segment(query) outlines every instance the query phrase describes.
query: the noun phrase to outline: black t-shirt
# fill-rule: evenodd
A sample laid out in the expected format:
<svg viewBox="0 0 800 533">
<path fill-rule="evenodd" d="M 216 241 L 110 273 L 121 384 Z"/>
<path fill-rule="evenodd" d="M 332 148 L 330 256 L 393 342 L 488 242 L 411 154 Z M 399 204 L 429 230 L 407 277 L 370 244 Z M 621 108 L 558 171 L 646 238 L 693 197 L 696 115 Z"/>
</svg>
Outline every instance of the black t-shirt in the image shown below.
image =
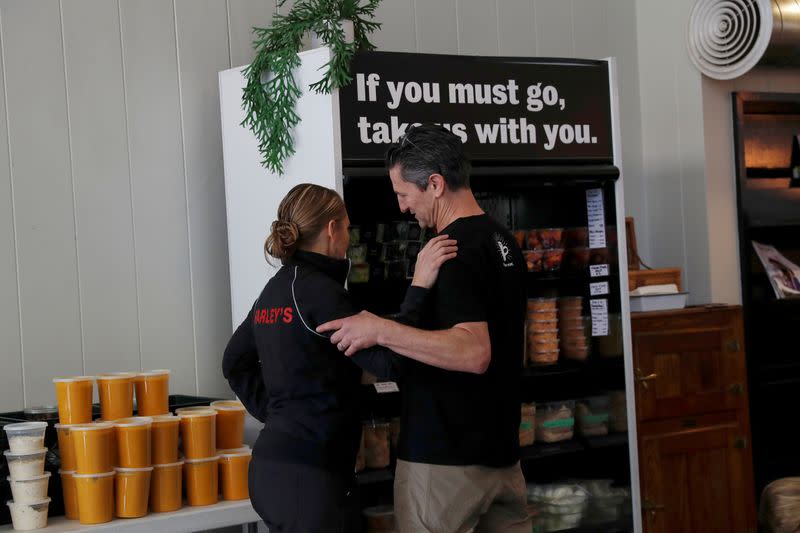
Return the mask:
<svg viewBox="0 0 800 533">
<path fill-rule="evenodd" d="M 508 230 L 485 214 L 457 219 L 441 232 L 458 241 L 458 256 L 443 265 L 429 297 L 430 312 L 421 325 L 426 329 L 446 329 L 464 322 L 487 322 L 491 343 L 491 362 L 485 374 L 448 371 L 413 361 L 407 361 L 402 388 L 403 407 L 398 455 L 403 460 L 433 464 L 454 465 L 479 465 L 501 467 L 513 464 L 519 459 L 518 431 L 520 420 L 520 378 L 524 354 L 525 280 L 525 264 L 522 254 Z"/>
</svg>

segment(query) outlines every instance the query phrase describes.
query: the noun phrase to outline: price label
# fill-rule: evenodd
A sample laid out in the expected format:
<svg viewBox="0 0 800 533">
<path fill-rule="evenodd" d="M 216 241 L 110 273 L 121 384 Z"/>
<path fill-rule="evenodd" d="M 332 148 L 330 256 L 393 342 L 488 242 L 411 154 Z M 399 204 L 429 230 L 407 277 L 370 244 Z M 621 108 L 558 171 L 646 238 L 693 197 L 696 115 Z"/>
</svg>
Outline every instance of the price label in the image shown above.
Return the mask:
<svg viewBox="0 0 800 533">
<path fill-rule="evenodd" d="M 602 299 L 590 299 L 590 308 L 592 324 L 592 336 L 608 336 L 608 300 L 604 298 Z"/>
<path fill-rule="evenodd" d="M 398 392 L 399 390 L 397 383 L 389 381 L 390 382 L 378 382 L 374 384 L 375 389 L 378 394 Z"/>
<path fill-rule="evenodd" d="M 600 264 L 598 265 L 591 265 L 589 268 L 591 278 L 592 277 L 606 277 L 610 275 L 610 270 L 608 264 Z"/>
<path fill-rule="evenodd" d="M 606 280 L 601 282 L 590 283 L 590 296 L 596 296 L 605 295 L 609 294 L 609 284 Z"/>
<path fill-rule="evenodd" d="M 586 196 L 588 220 L 588 226 L 589 248 L 602 248 L 606 247 L 605 217 L 604 208 L 603 193 L 602 189 L 590 189 L 586 191 Z"/>
</svg>

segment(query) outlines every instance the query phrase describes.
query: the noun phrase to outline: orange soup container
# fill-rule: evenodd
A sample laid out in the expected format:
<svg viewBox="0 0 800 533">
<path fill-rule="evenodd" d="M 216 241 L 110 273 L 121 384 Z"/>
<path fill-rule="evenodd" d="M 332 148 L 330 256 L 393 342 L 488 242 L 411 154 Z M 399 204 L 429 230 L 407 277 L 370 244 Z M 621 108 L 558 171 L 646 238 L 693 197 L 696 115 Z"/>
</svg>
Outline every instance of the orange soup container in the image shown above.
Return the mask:
<svg viewBox="0 0 800 533">
<path fill-rule="evenodd" d="M 217 412 L 210 408 L 187 408 L 175 410 L 180 417 L 180 423 L 183 451 L 185 459 L 198 459 L 216 456 L 216 422 Z"/>
<path fill-rule="evenodd" d="M 78 507 L 78 518 L 80 523 L 88 525 L 108 522 L 112 520 L 114 508 L 114 479 L 115 473 L 113 471 L 99 474 L 73 474 L 76 486 Z"/>
<path fill-rule="evenodd" d="M 116 516 L 120 518 L 138 518 L 146 515 L 148 511 L 151 479 L 153 467 L 145 468 L 117 468 L 115 478 Z"/>
<path fill-rule="evenodd" d="M 127 418 L 133 416 L 133 393 L 135 373 L 127 372 L 115 372 L 113 373 L 98 374 L 96 378 L 101 410 L 101 416 L 103 420 L 116 420 L 122 418 Z"/>
<path fill-rule="evenodd" d="M 156 513 L 165 512 L 171 512 L 180 509 L 182 505 L 182 473 L 184 465 L 184 461 L 180 461 L 168 464 L 157 464 L 153 465 L 150 496 L 150 507 L 151 511 Z"/>
<path fill-rule="evenodd" d="M 74 445 L 72 440 L 70 431 L 72 426 L 70 425 L 58 423 L 55 426 L 57 432 L 59 453 L 60 457 L 61 469 L 65 471 L 70 472 L 75 470 L 75 462 Z"/>
<path fill-rule="evenodd" d="M 106 473 L 112 471 L 111 444 L 114 428 L 113 424 L 106 422 L 95 422 L 97 423 L 73 425 L 70 429 L 70 439 L 73 443 L 75 460 L 76 474 L 86 475 Z"/>
<path fill-rule="evenodd" d="M 59 470 L 62 486 L 62 493 L 65 513 L 65 517 L 69 520 L 77 520 L 79 516 L 78 509 L 78 505 L 76 485 L 74 477 L 75 471 Z"/>
<path fill-rule="evenodd" d="M 234 400 L 219 400 L 211 403 L 209 406 L 216 410 L 217 414 L 216 423 L 216 447 L 219 449 L 229 449 L 238 448 L 243 445 L 244 425 L 246 411 L 241 402 Z"/>
<path fill-rule="evenodd" d="M 170 370 L 151 370 L 137 374 L 134 380 L 138 411 L 138 415 L 143 416 L 149 416 L 165 414 L 169 413 L 169 384 Z"/>
<path fill-rule="evenodd" d="M 240 451 L 231 451 L 221 452 L 219 456 L 219 476 L 221 487 L 222 496 L 224 500 L 243 500 L 249 498 L 248 481 L 248 471 L 251 458 L 252 452 L 249 448 L 245 448 Z"/>
<path fill-rule="evenodd" d="M 202 506 L 214 504 L 218 502 L 219 489 L 218 484 L 218 465 L 219 457 L 215 456 L 199 459 L 185 459 L 184 471 L 185 477 L 187 500 L 190 506 Z"/>
<path fill-rule="evenodd" d="M 131 417 L 117 420 L 114 423 L 117 443 L 118 457 L 118 465 L 123 468 L 145 468 L 151 466 L 151 431 L 152 419 L 148 417 Z"/>
<path fill-rule="evenodd" d="M 92 421 L 93 376 L 78 376 L 76 377 L 58 377 L 53 379 L 58 407 L 60 424 L 84 424 Z"/>
<path fill-rule="evenodd" d="M 151 455 L 153 464 L 168 464 L 175 463 L 178 459 L 178 448 L 180 424 L 180 417 L 170 414 L 168 415 L 159 415 L 151 417 L 152 421 L 151 430 Z"/>
</svg>

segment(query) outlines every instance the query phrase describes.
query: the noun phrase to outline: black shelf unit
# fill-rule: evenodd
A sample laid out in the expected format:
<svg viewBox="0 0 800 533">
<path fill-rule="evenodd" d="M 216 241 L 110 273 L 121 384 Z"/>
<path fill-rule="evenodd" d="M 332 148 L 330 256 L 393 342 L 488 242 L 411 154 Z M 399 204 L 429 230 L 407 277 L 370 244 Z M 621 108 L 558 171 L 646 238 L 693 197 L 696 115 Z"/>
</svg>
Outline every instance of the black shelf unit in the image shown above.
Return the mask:
<svg viewBox="0 0 800 533">
<path fill-rule="evenodd" d="M 766 274 L 752 246 L 752 240 L 774 246 L 791 260 L 800 264 L 800 190 L 789 188 L 792 140 L 800 130 L 800 94 L 739 92 L 732 95 L 736 165 L 740 268 L 750 402 L 750 413 L 756 502 L 764 487 L 771 481 L 783 477 L 800 475 L 800 458 L 785 437 L 782 409 L 774 407 L 794 405 L 800 381 L 800 361 L 796 361 L 795 332 L 800 330 L 800 300 L 777 300 Z"/>
</svg>

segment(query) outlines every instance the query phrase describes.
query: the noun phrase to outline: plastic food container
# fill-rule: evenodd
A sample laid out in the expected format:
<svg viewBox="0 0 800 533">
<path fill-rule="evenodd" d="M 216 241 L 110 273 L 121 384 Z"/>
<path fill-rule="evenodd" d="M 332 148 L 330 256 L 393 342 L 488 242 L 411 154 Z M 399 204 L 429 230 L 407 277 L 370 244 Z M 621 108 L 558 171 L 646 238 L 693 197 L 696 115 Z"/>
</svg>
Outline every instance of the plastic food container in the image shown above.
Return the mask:
<svg viewBox="0 0 800 533">
<path fill-rule="evenodd" d="M 388 466 L 390 462 L 390 448 L 389 443 L 390 425 L 387 423 L 382 423 L 370 422 L 363 425 L 365 448 L 365 463 L 368 468 L 384 468 Z"/>
<path fill-rule="evenodd" d="M 60 456 L 61 466 L 62 470 L 67 471 L 75 471 L 75 466 L 74 445 L 70 433 L 71 425 L 61 424 L 54 424 L 57 431 L 58 443 L 58 448 Z"/>
<path fill-rule="evenodd" d="M 584 511 L 589 495 L 588 491 L 579 485 L 564 483 L 556 483 L 547 485 L 528 485 L 528 495 L 529 501 L 536 503 L 539 511 L 546 514 L 563 515 L 573 515 L 580 514 Z"/>
<path fill-rule="evenodd" d="M 391 532 L 395 531 L 395 527 L 394 511 L 392 506 L 384 505 L 364 508 L 362 512 L 367 522 L 367 533 Z"/>
<path fill-rule="evenodd" d="M 152 421 L 151 430 L 151 458 L 153 464 L 168 464 L 178 462 L 178 448 L 180 424 L 180 418 L 171 414 L 167 415 L 158 415 L 151 417 Z"/>
<path fill-rule="evenodd" d="M 546 250 L 560 248 L 562 247 L 563 232 L 563 228 L 546 228 L 531 230 L 528 234 L 528 240 L 529 248 L 534 249 L 541 249 Z"/>
<path fill-rule="evenodd" d="M 96 474 L 74 474 L 78 503 L 78 518 L 80 523 L 86 525 L 104 523 L 112 520 L 114 512 L 114 483 L 115 471 Z"/>
<path fill-rule="evenodd" d="M 576 308 L 581 309 L 583 305 L 583 296 L 564 296 L 557 299 L 559 310 L 572 309 Z"/>
<path fill-rule="evenodd" d="M 525 249 L 527 246 L 527 230 L 514 230 L 513 235 L 518 247 L 521 249 Z"/>
<path fill-rule="evenodd" d="M 609 434 L 609 407 L 610 405 L 608 396 L 595 396 L 587 398 L 578 401 L 575 410 L 576 425 L 578 433 L 583 436 L 596 436 Z"/>
<path fill-rule="evenodd" d="M 557 309 L 557 302 L 556 298 L 532 298 L 527 300 L 527 308 L 529 316 L 531 312 L 555 312 Z"/>
<path fill-rule="evenodd" d="M 216 410 L 217 414 L 216 423 L 216 447 L 220 449 L 229 449 L 241 447 L 243 443 L 244 425 L 246 410 L 241 402 L 233 400 L 219 400 L 211 403 L 210 407 Z"/>
<path fill-rule="evenodd" d="M 565 359 L 580 361 L 586 360 L 590 352 L 590 348 L 584 336 L 580 336 L 576 335 L 568 338 L 566 337 L 562 337 L 560 346 L 561 352 Z"/>
<path fill-rule="evenodd" d="M 202 506 L 211 505 L 217 503 L 219 491 L 218 465 L 219 457 L 215 456 L 201 459 L 186 459 L 184 467 L 186 486 L 187 500 L 190 506 Z"/>
<path fill-rule="evenodd" d="M 43 421 L 58 420 L 58 408 L 55 406 L 36 406 L 23 409 L 23 416 L 25 420 L 34 421 Z"/>
<path fill-rule="evenodd" d="M 13 499 L 17 503 L 34 503 L 47 497 L 49 482 L 51 475 L 50 471 L 43 474 L 26 479 L 14 479 L 10 476 L 6 478 L 10 485 Z"/>
<path fill-rule="evenodd" d="M 536 405 L 533 403 L 529 404 L 521 404 L 521 419 L 519 433 L 519 438 L 520 446 L 531 446 L 535 441 L 535 421 Z"/>
<path fill-rule="evenodd" d="M 150 492 L 150 486 L 153 467 L 145 468 L 117 468 L 115 478 L 116 516 L 122 518 L 137 518 L 147 515 Z"/>
<path fill-rule="evenodd" d="M 212 408 L 190 409 L 178 409 L 177 411 L 180 416 L 180 422 L 183 450 L 186 459 L 202 459 L 216 456 L 216 422 L 217 412 Z"/>
<path fill-rule="evenodd" d="M 24 422 L 4 425 L 4 429 L 6 433 L 9 445 L 9 449 L 13 452 L 20 453 L 41 450 L 44 446 L 44 437 L 47 426 L 47 422 Z"/>
<path fill-rule="evenodd" d="M 556 364 L 558 362 L 559 354 L 559 349 L 543 352 L 539 352 L 528 349 L 528 361 L 535 366 L 540 366 Z"/>
<path fill-rule="evenodd" d="M 549 343 L 558 342 L 559 338 L 559 332 L 557 328 L 545 327 L 539 327 L 537 323 L 533 323 L 529 322 L 527 331 L 528 341 L 538 343 Z"/>
<path fill-rule="evenodd" d="M 89 376 L 53 378 L 58 406 L 59 420 L 61 424 L 84 424 L 92 421 L 92 402 L 94 378 Z"/>
<path fill-rule="evenodd" d="M 134 380 L 137 374 L 129 372 L 116 372 L 114 373 L 97 374 L 96 378 L 101 410 L 101 417 L 105 420 L 114 420 L 131 417 L 133 414 L 133 398 Z"/>
<path fill-rule="evenodd" d="M 7 501 L 11 516 L 14 530 L 23 531 L 46 528 L 50 498 L 44 498 L 34 502 L 23 503 L 12 501 Z"/>
<path fill-rule="evenodd" d="M 544 251 L 543 262 L 543 271 L 559 271 L 561 268 L 563 259 L 564 251 L 563 249 L 558 248 L 556 249 L 549 249 Z"/>
<path fill-rule="evenodd" d="M 10 478 L 15 480 L 20 479 L 29 479 L 44 474 L 44 461 L 47 450 L 45 447 L 41 449 L 33 451 L 17 453 L 7 450 L 3 452 L 8 463 Z"/>
<path fill-rule="evenodd" d="M 564 268 L 573 272 L 586 272 L 589 265 L 590 253 L 590 249 L 585 247 L 579 247 L 577 248 L 569 248 L 565 250 L 564 259 Z"/>
<path fill-rule="evenodd" d="M 565 247 L 576 248 L 586 247 L 588 244 L 588 227 L 575 227 L 573 228 L 566 228 L 563 233 L 563 243 Z"/>
<path fill-rule="evenodd" d="M 526 262 L 527 270 L 531 272 L 540 272 L 544 270 L 543 257 L 544 259 L 544 252 L 541 250 L 526 250 L 522 252 Z"/>
<path fill-rule="evenodd" d="M 573 400 L 541 404 L 537 404 L 536 431 L 536 439 L 542 442 L 557 442 L 573 438 L 575 420 L 574 419 L 574 411 L 575 405 Z"/>
<path fill-rule="evenodd" d="M 105 421 L 96 423 L 75 425 L 70 428 L 70 437 L 73 443 L 75 458 L 76 474 L 100 474 L 109 472 L 113 469 L 112 450 L 112 438 L 114 434 L 114 425 Z"/>
<path fill-rule="evenodd" d="M 529 337 L 528 340 L 528 347 L 529 351 L 533 354 L 538 353 L 548 353 L 559 350 L 559 343 L 558 336 L 552 339 L 542 340 L 534 340 Z"/>
<path fill-rule="evenodd" d="M 219 481 L 221 485 L 221 492 L 224 500 L 241 500 L 249 498 L 248 479 L 248 471 L 252 452 L 248 447 L 240 451 L 227 452 L 219 454 Z"/>
<path fill-rule="evenodd" d="M 118 420 L 113 423 L 117 441 L 118 465 L 123 468 L 143 468 L 151 466 L 151 431 L 152 419 L 148 417 L 131 417 Z"/>
<path fill-rule="evenodd" d="M 153 465 L 153 469 L 151 481 L 150 504 L 152 512 L 171 512 L 180 509 L 182 505 L 182 475 L 184 462 L 182 461 L 166 464 L 160 464 Z"/>
<path fill-rule="evenodd" d="M 148 416 L 166 414 L 169 412 L 169 384 L 170 370 L 151 370 L 137 374 L 134 381 L 138 411 L 138 415 L 143 416 Z"/>
<path fill-rule="evenodd" d="M 79 516 L 78 509 L 77 491 L 74 476 L 75 472 L 71 471 L 59 470 L 62 487 L 62 491 L 65 514 L 65 517 L 70 520 L 78 520 Z"/>
</svg>

